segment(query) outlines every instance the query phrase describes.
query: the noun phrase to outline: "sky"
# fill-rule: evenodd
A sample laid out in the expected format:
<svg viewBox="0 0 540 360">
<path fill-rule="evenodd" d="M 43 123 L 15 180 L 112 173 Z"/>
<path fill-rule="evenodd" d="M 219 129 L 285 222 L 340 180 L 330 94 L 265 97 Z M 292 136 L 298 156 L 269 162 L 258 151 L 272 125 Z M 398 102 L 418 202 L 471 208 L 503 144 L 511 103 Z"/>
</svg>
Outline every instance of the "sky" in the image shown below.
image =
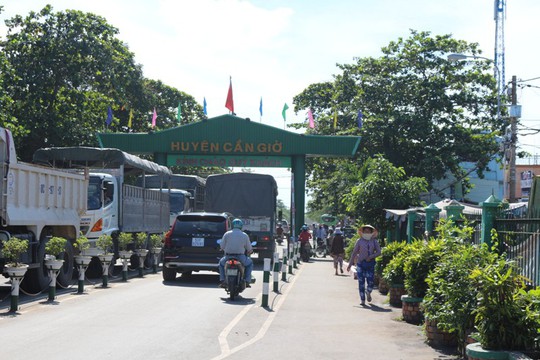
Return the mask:
<svg viewBox="0 0 540 360">
<path fill-rule="evenodd" d="M 206 97 L 209 118 L 226 114 L 225 102 L 230 78 L 232 78 L 235 111 L 238 116 L 281 128 L 288 123 L 305 121 L 307 108 L 293 113 L 292 98 L 313 83 L 331 81 L 338 72 L 337 64 L 352 64 L 355 57 L 377 57 L 381 55 L 380 49 L 401 37 L 408 38 L 411 30 L 429 31 L 434 35 L 452 34 L 454 38 L 478 43 L 485 57 L 494 59 L 495 35 L 494 4 L 491 0 L 222 0 L 0 0 L 5 10 L 0 16 L 0 38 L 6 34 L 3 19 L 40 10 L 48 3 L 57 11 L 75 9 L 100 15 L 120 31 L 118 37 L 128 45 L 138 63 L 142 64 L 145 77 L 161 81 L 193 96 L 201 105 Z M 508 0 L 504 28 L 506 83 L 515 75 L 521 81 L 540 77 L 540 47 L 536 46 L 540 35 L 540 0 Z M 527 135 L 527 128 L 540 129 L 540 79 L 519 83 L 527 86 L 518 88 L 518 102 L 522 107 L 518 138 L 519 149 L 540 155 L 540 136 Z M 267 169 L 255 168 L 254 172 L 271 173 L 278 181 L 279 197 L 286 205 L 290 205 L 290 172 L 286 169 Z M 284 103 L 289 105 L 286 124 L 281 116 Z M 258 114 L 261 97 L 263 102 L 263 115 Z"/>
</svg>

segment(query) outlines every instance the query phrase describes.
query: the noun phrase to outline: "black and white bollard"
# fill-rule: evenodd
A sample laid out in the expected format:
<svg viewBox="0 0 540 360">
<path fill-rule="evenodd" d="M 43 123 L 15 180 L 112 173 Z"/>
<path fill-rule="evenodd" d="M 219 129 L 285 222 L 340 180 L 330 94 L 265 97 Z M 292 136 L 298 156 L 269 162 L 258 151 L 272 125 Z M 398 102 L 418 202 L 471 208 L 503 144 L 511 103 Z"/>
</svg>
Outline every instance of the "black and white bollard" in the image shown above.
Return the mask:
<svg viewBox="0 0 540 360">
<path fill-rule="evenodd" d="M 269 283 L 271 267 L 271 259 L 267 258 L 264 258 L 263 278 L 263 282 L 262 303 L 262 307 L 268 307 L 269 287 Z"/>
<path fill-rule="evenodd" d="M 300 261 L 299 262 L 298 252 L 299 246 L 299 242 L 295 242 L 294 246 L 293 255 L 293 268 L 297 269 L 298 268 L 297 265 L 298 265 Z"/>
<path fill-rule="evenodd" d="M 289 274 L 293 274 L 293 244 L 290 244 L 289 247 L 288 267 L 288 272 Z"/>
<path fill-rule="evenodd" d="M 273 277 L 273 291 L 277 293 L 278 291 L 279 293 L 279 272 L 280 268 L 279 255 L 276 251 L 274 254 L 274 258 Z"/>
<path fill-rule="evenodd" d="M 18 309 L 18 304 L 20 285 L 23 279 L 29 265 L 23 264 L 24 265 L 19 264 L 19 266 L 6 266 L 6 274 L 10 277 L 11 281 L 11 297 L 10 312 L 16 312 Z"/>
<path fill-rule="evenodd" d="M 128 261 L 131 257 L 132 253 L 133 252 L 124 250 L 119 252 L 119 255 L 121 259 L 122 263 L 122 281 L 127 283 L 128 279 Z"/>
<path fill-rule="evenodd" d="M 48 300 L 53 301 L 56 296 L 56 281 L 57 275 L 63 265 L 64 260 L 58 260 L 53 257 L 49 257 L 51 258 L 45 259 L 45 265 L 48 270 L 50 279 L 49 288 L 49 293 Z"/>
<path fill-rule="evenodd" d="M 98 256 L 100 260 L 102 265 L 102 287 L 104 288 L 108 287 L 108 276 L 110 263 L 111 263 L 113 259 L 113 255 L 111 254 L 102 254 Z"/>
<path fill-rule="evenodd" d="M 149 250 L 145 249 L 138 249 L 136 250 L 138 257 L 139 255 L 139 277 L 143 277 L 144 275 L 144 262 Z"/>
<path fill-rule="evenodd" d="M 84 291 L 85 273 L 92 259 L 92 256 L 79 255 L 74 257 L 75 262 L 77 266 L 79 275 L 78 276 L 78 294 L 82 294 Z"/>
<path fill-rule="evenodd" d="M 288 262 L 287 253 L 287 249 L 284 248 L 283 251 L 283 258 L 281 266 L 282 278 L 281 280 L 283 281 L 287 281 L 287 274 Z"/>
<path fill-rule="evenodd" d="M 153 273 L 156 274 L 157 272 L 158 267 L 159 263 L 159 256 L 161 252 L 161 248 L 152 248 L 151 250 L 151 254 L 152 252 L 154 258 L 153 265 Z"/>
</svg>

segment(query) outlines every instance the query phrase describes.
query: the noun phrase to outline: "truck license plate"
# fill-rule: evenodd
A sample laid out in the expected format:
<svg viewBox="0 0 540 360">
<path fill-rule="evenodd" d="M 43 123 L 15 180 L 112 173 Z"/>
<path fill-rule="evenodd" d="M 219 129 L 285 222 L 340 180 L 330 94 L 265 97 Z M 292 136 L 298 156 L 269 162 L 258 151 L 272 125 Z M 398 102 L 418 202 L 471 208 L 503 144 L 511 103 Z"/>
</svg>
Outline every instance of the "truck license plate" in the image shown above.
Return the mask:
<svg viewBox="0 0 540 360">
<path fill-rule="evenodd" d="M 227 269 L 227 276 L 236 276 L 238 272 L 238 269 Z"/>
<path fill-rule="evenodd" d="M 195 247 L 204 247 L 204 238 L 192 238 L 192 246 Z"/>
</svg>

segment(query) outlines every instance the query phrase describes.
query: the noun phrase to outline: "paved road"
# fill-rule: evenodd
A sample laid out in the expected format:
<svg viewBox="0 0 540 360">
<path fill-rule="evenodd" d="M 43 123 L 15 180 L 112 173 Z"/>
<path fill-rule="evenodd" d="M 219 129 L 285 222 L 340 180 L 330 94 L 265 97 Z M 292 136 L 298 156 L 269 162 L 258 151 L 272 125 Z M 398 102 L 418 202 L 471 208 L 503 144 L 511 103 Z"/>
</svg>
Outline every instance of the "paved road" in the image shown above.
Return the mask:
<svg viewBox="0 0 540 360">
<path fill-rule="evenodd" d="M 164 284 L 160 274 L 131 279 L 128 283 L 113 283 L 109 289 L 89 286 L 85 295 L 69 293 L 60 296 L 52 303 L 42 300 L 22 304 L 20 312 L 15 315 L 8 314 L 9 301 L 0 302 L 0 353 L 3 358 L 82 359 L 110 359 L 120 357 L 134 359 L 351 359 L 446 359 L 453 358 L 424 344 L 421 328 L 399 321 L 400 309 L 389 308 L 384 297 L 375 292 L 373 304 L 367 307 L 360 307 L 355 281 L 349 276 L 335 276 L 329 259 L 319 259 L 310 263 L 301 265 L 294 275 L 288 277 L 288 283 L 280 282 L 280 294 L 270 294 L 270 308 L 261 307 L 262 276 L 260 266 L 254 271 L 259 283 L 247 290 L 239 301 L 230 302 L 223 290 L 216 287 L 217 275 L 206 273 Z"/>
</svg>

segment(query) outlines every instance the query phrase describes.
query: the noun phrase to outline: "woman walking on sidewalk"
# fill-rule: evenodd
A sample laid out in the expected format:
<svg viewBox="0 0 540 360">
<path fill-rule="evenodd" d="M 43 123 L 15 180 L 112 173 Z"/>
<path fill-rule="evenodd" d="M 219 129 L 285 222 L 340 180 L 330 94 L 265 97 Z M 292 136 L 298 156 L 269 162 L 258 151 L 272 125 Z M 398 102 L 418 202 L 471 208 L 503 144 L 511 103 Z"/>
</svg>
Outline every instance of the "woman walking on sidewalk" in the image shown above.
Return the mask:
<svg viewBox="0 0 540 360">
<path fill-rule="evenodd" d="M 361 305 L 365 305 L 366 297 L 368 302 L 371 302 L 371 294 L 374 284 L 374 278 L 375 258 L 381 254 L 381 251 L 379 243 L 377 239 L 377 231 L 372 225 L 364 225 L 358 229 L 358 233 L 360 236 L 356 243 L 347 268 L 349 272 L 353 262 L 356 258 L 356 268 L 359 285 L 359 292 L 361 300 Z M 367 290 L 366 287 L 366 281 L 367 283 Z"/>
<path fill-rule="evenodd" d="M 330 253 L 333 259 L 333 263 L 335 271 L 335 275 L 338 275 L 338 264 L 341 273 L 343 273 L 343 257 L 345 252 L 344 247 L 344 243 L 343 234 L 340 228 L 336 228 L 333 238 L 331 242 Z"/>
</svg>

